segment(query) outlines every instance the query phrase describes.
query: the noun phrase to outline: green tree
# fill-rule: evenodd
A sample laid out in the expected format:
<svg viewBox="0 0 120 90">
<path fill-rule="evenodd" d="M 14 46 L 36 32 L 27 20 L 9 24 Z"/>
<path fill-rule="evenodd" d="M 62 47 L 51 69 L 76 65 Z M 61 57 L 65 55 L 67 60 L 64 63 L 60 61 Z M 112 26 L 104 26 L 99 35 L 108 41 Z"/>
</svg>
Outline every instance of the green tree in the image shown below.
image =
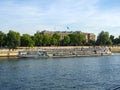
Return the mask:
<svg viewBox="0 0 120 90">
<path fill-rule="evenodd" d="M 35 44 L 30 35 L 28 34 L 23 34 L 21 38 L 21 46 L 29 47 L 33 47 Z"/>
<path fill-rule="evenodd" d="M 40 34 L 38 33 L 34 35 L 35 46 L 42 46 L 43 44 L 43 34 Z"/>
<path fill-rule="evenodd" d="M 98 36 L 97 38 L 97 42 L 96 40 L 97 45 L 112 45 L 112 42 L 109 36 L 109 33 L 107 32 L 102 31 Z"/>
<path fill-rule="evenodd" d="M 96 42 L 93 40 L 89 40 L 87 44 L 88 45 L 90 46 L 95 45 Z"/>
<path fill-rule="evenodd" d="M 54 33 L 51 39 L 51 44 L 54 45 L 58 45 L 60 42 L 60 35 L 59 35 L 56 33 Z"/>
<path fill-rule="evenodd" d="M 82 34 L 74 33 L 69 35 L 70 37 L 70 44 L 75 46 L 79 45 L 83 45 L 85 41 L 85 36 Z"/>
<path fill-rule="evenodd" d="M 19 46 L 20 46 L 20 34 L 17 32 L 10 30 L 7 34 L 7 38 L 6 36 L 7 40 L 7 45 L 9 49 L 14 49 Z"/>
<path fill-rule="evenodd" d="M 51 43 L 51 36 L 46 34 L 44 35 L 43 36 L 43 46 L 49 46 Z"/>
<path fill-rule="evenodd" d="M 106 43 L 106 45 L 112 45 L 113 44 L 110 38 Z"/>
<path fill-rule="evenodd" d="M 79 34 L 78 37 L 79 41 L 78 42 L 79 45 L 84 45 L 85 41 L 85 35 L 83 34 Z"/>
<path fill-rule="evenodd" d="M 70 37 L 68 35 L 64 37 L 63 41 L 63 45 L 68 46 L 70 43 Z"/>
<path fill-rule="evenodd" d="M 1 30 L 0 33 L 0 47 L 3 47 L 6 40 L 5 39 L 5 35 Z"/>
<path fill-rule="evenodd" d="M 115 37 L 112 35 L 110 35 L 110 38 L 114 46 L 115 42 Z"/>
<path fill-rule="evenodd" d="M 118 45 L 120 45 L 120 35 L 118 38 Z"/>
<path fill-rule="evenodd" d="M 116 37 L 114 40 L 114 45 L 118 45 L 119 41 L 118 37 L 117 39 Z"/>
<path fill-rule="evenodd" d="M 120 45 L 120 36 L 116 38 L 114 40 L 114 45 Z"/>
</svg>

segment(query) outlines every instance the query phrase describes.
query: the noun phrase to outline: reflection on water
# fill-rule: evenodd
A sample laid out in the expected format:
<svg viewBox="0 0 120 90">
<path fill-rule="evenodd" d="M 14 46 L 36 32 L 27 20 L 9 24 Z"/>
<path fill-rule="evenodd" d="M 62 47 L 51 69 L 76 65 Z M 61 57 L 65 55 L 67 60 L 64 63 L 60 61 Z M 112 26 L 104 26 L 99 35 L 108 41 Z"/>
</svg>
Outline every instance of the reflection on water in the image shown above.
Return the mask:
<svg viewBox="0 0 120 90">
<path fill-rule="evenodd" d="M 41 58 L 35 59 L 21 59 L 5 58 L 1 58 L 0 61 L 0 88 L 3 90 L 119 90 L 120 88 L 120 62 L 119 57 L 120 59 L 120 54 L 117 53 L 112 56 L 92 57 L 86 57 L 66 58 L 45 58 L 39 59 Z"/>
</svg>

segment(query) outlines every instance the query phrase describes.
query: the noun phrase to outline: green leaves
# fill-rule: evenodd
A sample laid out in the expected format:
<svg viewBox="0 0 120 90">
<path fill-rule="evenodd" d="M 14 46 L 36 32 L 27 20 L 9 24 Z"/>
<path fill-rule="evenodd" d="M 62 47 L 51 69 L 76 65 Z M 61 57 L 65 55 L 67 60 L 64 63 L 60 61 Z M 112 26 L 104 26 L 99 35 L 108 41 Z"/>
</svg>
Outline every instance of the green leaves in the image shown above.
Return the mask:
<svg viewBox="0 0 120 90">
<path fill-rule="evenodd" d="M 110 38 L 114 46 L 115 45 L 120 45 L 120 36 L 116 37 L 116 38 L 112 35 L 110 35 Z"/>
<path fill-rule="evenodd" d="M 51 44 L 54 45 L 58 45 L 60 41 L 60 34 L 59 36 L 56 32 L 55 35 L 54 33 L 51 39 Z"/>
<path fill-rule="evenodd" d="M 20 46 L 20 34 L 17 32 L 10 30 L 7 35 L 7 40 L 6 38 L 7 42 L 7 45 L 9 49 L 14 49 L 19 46 Z"/>
<path fill-rule="evenodd" d="M 20 46 L 20 34 L 17 32 L 10 30 L 7 35 L 7 45 L 9 49 L 14 49 L 19 46 Z"/>
<path fill-rule="evenodd" d="M 0 32 L 0 47 L 4 46 L 5 42 L 5 35 L 1 30 Z"/>
<path fill-rule="evenodd" d="M 70 44 L 70 37 L 68 35 L 64 37 L 63 42 L 64 45 L 67 46 Z"/>
<path fill-rule="evenodd" d="M 28 34 L 23 34 L 21 38 L 21 46 L 29 47 L 33 47 L 35 44 L 30 35 Z"/>
<path fill-rule="evenodd" d="M 34 35 L 35 46 L 42 46 L 43 44 L 43 35 L 38 33 Z"/>
<path fill-rule="evenodd" d="M 75 46 L 82 45 L 84 44 L 85 40 L 85 36 L 82 34 L 81 34 L 74 33 L 69 35 L 70 37 L 70 44 Z"/>
<path fill-rule="evenodd" d="M 4 34 L 1 30 L 0 33 L 0 47 L 8 47 L 10 49 L 15 49 L 17 47 L 22 46 L 26 47 L 43 46 L 52 46 L 50 45 L 59 46 L 57 45 L 64 46 L 73 46 L 88 45 L 92 46 L 93 45 L 120 45 L 120 36 L 115 38 L 113 35 L 109 36 L 109 33 L 104 31 L 101 31 L 98 36 L 97 39 L 97 41 L 95 41 L 91 39 L 87 36 L 89 38 L 86 38 L 87 33 L 79 33 L 75 32 L 71 34 L 66 34 L 66 33 L 62 35 L 62 33 L 57 33 L 59 32 L 50 34 L 37 33 L 32 36 L 28 34 L 23 34 L 21 37 L 19 32 L 16 32 L 11 30 L 6 34 Z M 87 41 L 88 39 L 88 43 Z"/>
<path fill-rule="evenodd" d="M 97 45 L 112 45 L 112 42 L 109 36 L 109 33 L 107 32 L 102 31 L 98 36 L 97 39 L 97 43 L 96 41 Z"/>
<path fill-rule="evenodd" d="M 49 46 L 51 43 L 51 36 L 46 34 L 44 35 L 43 36 L 43 46 Z"/>
</svg>

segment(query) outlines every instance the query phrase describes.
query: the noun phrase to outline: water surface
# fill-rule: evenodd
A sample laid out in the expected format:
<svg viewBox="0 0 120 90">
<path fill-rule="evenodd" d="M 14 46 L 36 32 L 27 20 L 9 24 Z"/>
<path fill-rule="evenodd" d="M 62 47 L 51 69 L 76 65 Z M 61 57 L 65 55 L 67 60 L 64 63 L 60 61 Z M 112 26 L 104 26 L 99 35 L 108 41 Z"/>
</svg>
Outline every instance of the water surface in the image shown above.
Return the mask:
<svg viewBox="0 0 120 90">
<path fill-rule="evenodd" d="M 33 58 L 26 59 L 22 59 L 4 58 L 0 58 L 0 90 L 120 90 L 120 54 L 118 53 L 115 54 L 111 56 L 91 57 L 84 57 L 64 58 L 41 58 L 31 59 Z"/>
</svg>

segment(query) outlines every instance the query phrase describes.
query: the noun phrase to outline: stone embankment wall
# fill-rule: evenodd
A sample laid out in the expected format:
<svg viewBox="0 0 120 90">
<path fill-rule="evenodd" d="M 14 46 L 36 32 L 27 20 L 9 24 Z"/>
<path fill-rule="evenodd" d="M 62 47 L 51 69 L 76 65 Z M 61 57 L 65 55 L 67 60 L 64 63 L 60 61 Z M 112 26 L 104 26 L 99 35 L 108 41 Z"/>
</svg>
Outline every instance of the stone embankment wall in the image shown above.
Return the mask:
<svg viewBox="0 0 120 90">
<path fill-rule="evenodd" d="M 61 56 L 65 56 L 63 55 L 67 56 L 71 55 L 76 56 L 74 55 L 79 56 L 77 55 L 81 56 L 79 55 L 84 56 L 85 54 L 85 56 L 89 55 L 87 56 L 92 55 L 96 54 L 95 53 L 95 48 L 98 52 L 96 53 L 99 53 L 101 47 L 102 49 L 103 47 L 103 51 L 105 48 L 110 49 L 111 49 L 112 52 L 120 52 L 120 46 L 116 46 L 110 47 L 112 46 L 109 47 L 105 46 L 107 47 L 101 46 L 94 46 L 96 47 L 90 46 L 65 46 L 61 47 L 63 46 L 56 47 L 58 46 L 55 47 L 52 46 L 48 47 L 36 47 L 32 48 L 24 47 L 20 47 L 14 50 L 4 49 L 0 49 L 0 57 L 16 57 L 18 55 L 18 51 L 22 50 L 26 50 L 37 49 L 35 50 L 40 49 L 46 50 L 53 54 L 57 56 L 57 55 Z"/>
<path fill-rule="evenodd" d="M 62 49 L 69 49 L 82 48 L 108 48 L 112 51 L 111 52 L 115 53 L 113 52 L 119 52 L 120 54 L 120 46 L 62 46 L 64 47 L 60 46 L 62 47 L 36 47 L 36 48 L 48 50 L 51 49 L 59 49 L 57 48 Z"/>
<path fill-rule="evenodd" d="M 108 55 L 112 54 L 109 52 L 109 48 L 107 47 L 95 47 L 89 46 L 91 47 L 85 46 L 71 46 L 67 47 L 43 47 L 39 49 L 43 49 L 47 51 L 51 54 L 54 56 L 52 57 L 56 56 L 60 57 L 59 56 L 63 57 L 76 56 L 93 56 L 104 55 Z"/>
<path fill-rule="evenodd" d="M 112 52 L 115 53 L 115 52 L 118 53 L 116 52 L 120 53 L 120 46 L 113 46 L 111 47 L 110 47 Z"/>
<path fill-rule="evenodd" d="M 0 57 L 16 57 L 18 54 L 18 50 L 17 49 L 15 50 L 4 49 L 0 49 Z"/>
</svg>

